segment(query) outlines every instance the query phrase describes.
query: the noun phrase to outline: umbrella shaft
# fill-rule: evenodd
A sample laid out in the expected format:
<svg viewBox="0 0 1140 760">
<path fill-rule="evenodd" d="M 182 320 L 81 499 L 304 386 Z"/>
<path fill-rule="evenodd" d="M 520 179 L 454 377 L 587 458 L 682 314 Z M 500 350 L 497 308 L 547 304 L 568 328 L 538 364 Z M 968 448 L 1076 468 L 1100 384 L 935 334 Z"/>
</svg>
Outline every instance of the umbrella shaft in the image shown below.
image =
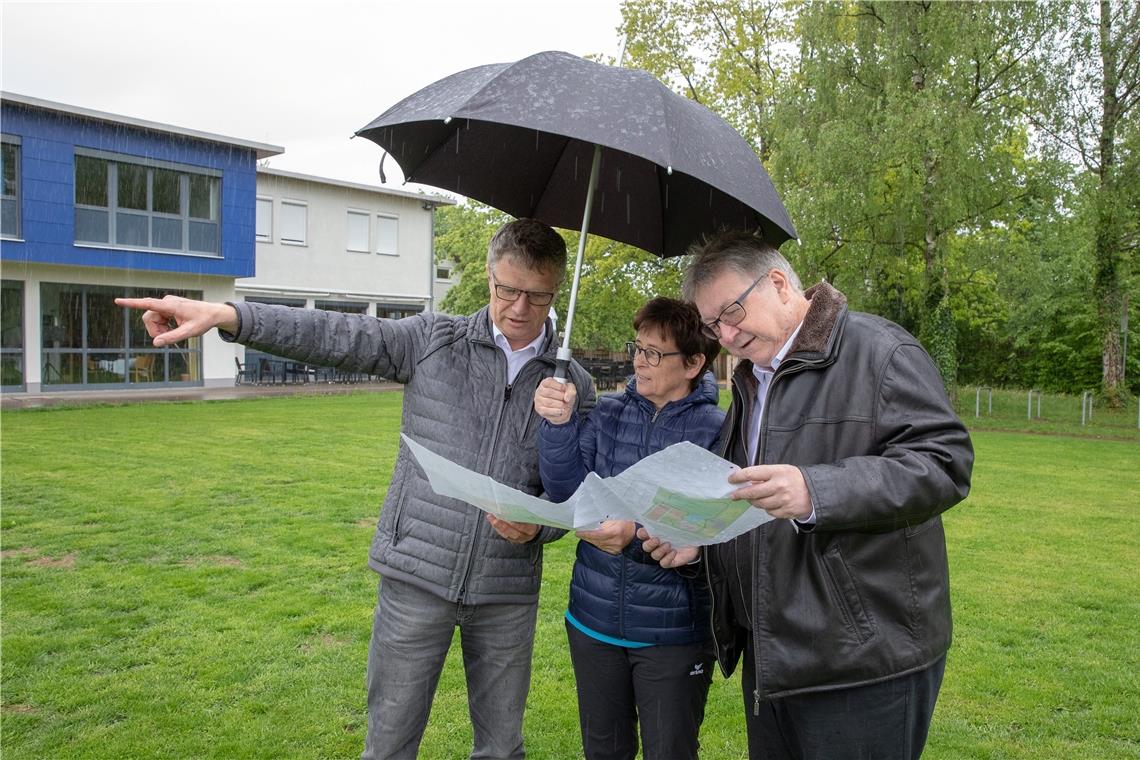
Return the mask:
<svg viewBox="0 0 1140 760">
<path fill-rule="evenodd" d="M 584 251 L 586 244 L 594 198 L 599 175 L 601 152 L 601 146 L 595 144 L 580 236 L 575 264 L 569 304 L 564 328 L 563 353 L 569 354 L 570 341 L 575 311 Z"/>
</svg>

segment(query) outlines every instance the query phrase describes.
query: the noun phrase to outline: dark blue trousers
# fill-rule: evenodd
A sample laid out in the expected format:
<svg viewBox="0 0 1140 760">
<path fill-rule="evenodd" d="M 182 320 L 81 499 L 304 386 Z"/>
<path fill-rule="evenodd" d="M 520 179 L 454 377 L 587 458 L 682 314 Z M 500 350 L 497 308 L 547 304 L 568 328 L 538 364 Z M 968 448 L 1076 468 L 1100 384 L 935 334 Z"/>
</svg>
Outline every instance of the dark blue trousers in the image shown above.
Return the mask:
<svg viewBox="0 0 1140 760">
<path fill-rule="evenodd" d="M 945 668 L 945 656 L 927 669 L 871 685 L 819 692 L 760 701 L 758 715 L 754 714 L 754 658 L 750 646 L 745 654 L 742 678 L 750 760 L 913 760 L 921 756 Z"/>
</svg>

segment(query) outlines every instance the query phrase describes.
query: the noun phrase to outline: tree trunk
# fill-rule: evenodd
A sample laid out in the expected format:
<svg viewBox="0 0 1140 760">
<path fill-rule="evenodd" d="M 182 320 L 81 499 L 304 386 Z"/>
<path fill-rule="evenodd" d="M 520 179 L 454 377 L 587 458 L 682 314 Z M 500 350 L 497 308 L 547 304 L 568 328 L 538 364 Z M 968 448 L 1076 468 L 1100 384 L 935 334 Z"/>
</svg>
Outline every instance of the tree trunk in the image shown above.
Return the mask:
<svg viewBox="0 0 1140 760">
<path fill-rule="evenodd" d="M 957 332 L 949 302 L 949 279 L 946 263 L 940 253 L 938 244 L 939 234 L 934 217 L 932 191 L 936 181 L 937 168 L 929 149 L 923 158 L 924 184 L 921 197 L 924 217 L 924 239 L 923 246 L 925 281 L 925 290 L 919 338 L 937 366 L 951 400 L 956 400 L 957 354 Z"/>
<path fill-rule="evenodd" d="M 1099 38 L 1103 79 L 1101 129 L 1099 139 L 1099 199 L 1096 223 L 1094 293 L 1097 303 L 1098 325 L 1102 351 L 1102 394 L 1109 406 L 1120 407 L 1123 402 L 1123 365 L 1120 338 L 1118 331 L 1122 316 L 1123 301 L 1119 261 L 1120 256 L 1119 211 L 1117 204 L 1115 141 L 1119 116 L 1117 57 L 1116 42 L 1112 36 L 1112 10 L 1109 0 L 1100 0 Z"/>
</svg>

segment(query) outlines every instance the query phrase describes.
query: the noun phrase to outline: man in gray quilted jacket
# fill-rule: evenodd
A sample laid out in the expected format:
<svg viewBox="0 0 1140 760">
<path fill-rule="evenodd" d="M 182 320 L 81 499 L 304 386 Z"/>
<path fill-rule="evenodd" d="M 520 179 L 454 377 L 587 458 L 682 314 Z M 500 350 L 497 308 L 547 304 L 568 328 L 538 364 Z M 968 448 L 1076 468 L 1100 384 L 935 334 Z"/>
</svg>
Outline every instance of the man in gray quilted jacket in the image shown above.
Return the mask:
<svg viewBox="0 0 1140 760">
<path fill-rule="evenodd" d="M 146 310 L 142 317 L 155 346 L 164 346 L 218 328 L 223 337 L 266 352 L 310 363 L 377 375 L 405 384 L 401 431 L 448 459 L 530 494 L 541 493 L 537 451 L 538 418 L 531 405 L 537 384 L 554 373 L 556 340 L 547 313 L 565 273 L 566 251 L 563 239 L 547 225 L 522 218 L 502 226 L 490 243 L 487 261 L 489 304 L 465 318 L 427 313 L 399 320 L 251 303 L 213 304 L 167 296 L 162 299 L 117 299 L 118 304 Z M 369 760 L 415 758 L 423 735 L 438 681 L 456 626 L 460 631 L 474 741 L 471 758 L 524 758 L 522 719 L 529 685 L 543 545 L 563 535 L 554 528 L 498 520 L 461 501 L 436 495 L 406 447 L 401 446 L 370 551 L 369 565 L 381 575 L 368 662 L 368 731 L 363 758 Z M 569 378 L 582 390 L 578 413 L 586 414 L 595 402 L 590 376 L 572 361 Z"/>
</svg>

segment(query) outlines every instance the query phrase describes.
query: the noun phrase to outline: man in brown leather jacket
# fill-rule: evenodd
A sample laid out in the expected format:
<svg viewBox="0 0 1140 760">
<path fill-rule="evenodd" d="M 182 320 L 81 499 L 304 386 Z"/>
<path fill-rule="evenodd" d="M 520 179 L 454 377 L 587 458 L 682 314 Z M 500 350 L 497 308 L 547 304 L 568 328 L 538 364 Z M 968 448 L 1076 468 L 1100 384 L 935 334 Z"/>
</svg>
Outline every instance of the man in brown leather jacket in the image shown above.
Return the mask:
<svg viewBox="0 0 1140 760">
<path fill-rule="evenodd" d="M 845 296 L 824 282 L 803 293 L 794 270 L 773 247 L 748 234 L 727 233 L 698 248 L 684 280 L 685 297 L 697 304 L 707 331 L 741 361 L 733 377 L 733 398 L 723 435 L 724 457 L 741 466 L 729 479 L 741 487 L 733 494 L 778 518 L 729 542 L 708 548 L 703 558 L 713 597 L 713 626 L 720 664 L 727 677 L 744 654 L 743 682 L 750 758 L 917 758 L 922 752 L 952 637 L 948 569 L 941 513 L 963 499 L 969 490 L 973 453 L 968 434 L 949 404 L 937 369 L 918 341 L 897 325 L 875 316 L 847 310 Z M 651 541 L 644 546 L 667 567 L 692 562 L 698 552 Z"/>
</svg>

